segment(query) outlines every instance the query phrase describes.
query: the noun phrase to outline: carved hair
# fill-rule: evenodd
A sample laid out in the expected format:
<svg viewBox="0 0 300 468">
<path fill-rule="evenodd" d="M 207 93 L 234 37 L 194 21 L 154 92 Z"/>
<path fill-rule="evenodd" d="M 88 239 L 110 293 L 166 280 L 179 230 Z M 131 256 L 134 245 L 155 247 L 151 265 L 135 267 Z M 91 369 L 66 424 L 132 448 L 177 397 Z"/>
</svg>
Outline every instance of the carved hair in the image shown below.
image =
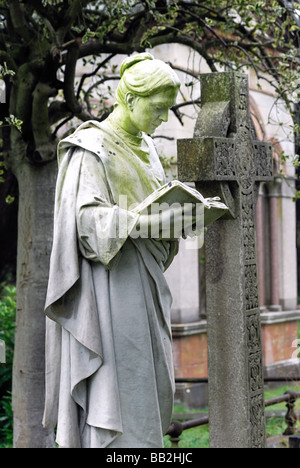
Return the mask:
<svg viewBox="0 0 300 468">
<path fill-rule="evenodd" d="M 125 103 L 125 97 L 128 92 L 138 96 L 146 97 L 163 91 L 168 88 L 174 88 L 178 90 L 180 86 L 180 82 L 176 74 L 171 67 L 164 62 L 156 59 L 150 53 L 141 53 L 124 60 L 121 66 L 120 73 L 121 79 L 116 92 L 116 99 L 119 104 Z"/>
</svg>

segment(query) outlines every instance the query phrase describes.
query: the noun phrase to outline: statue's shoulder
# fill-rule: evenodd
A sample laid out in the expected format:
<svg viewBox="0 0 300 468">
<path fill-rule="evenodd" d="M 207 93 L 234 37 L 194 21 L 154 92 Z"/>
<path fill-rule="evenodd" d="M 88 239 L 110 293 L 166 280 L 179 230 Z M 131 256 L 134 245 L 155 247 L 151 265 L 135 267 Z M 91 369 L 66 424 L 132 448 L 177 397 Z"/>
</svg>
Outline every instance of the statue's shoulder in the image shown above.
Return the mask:
<svg viewBox="0 0 300 468">
<path fill-rule="evenodd" d="M 77 147 L 87 151 L 89 151 L 99 156 L 100 154 L 104 156 L 104 143 L 107 139 L 107 134 L 101 122 L 95 121 L 87 121 L 80 125 L 72 134 L 60 141 L 59 146 L 59 151 L 65 151 L 71 147 Z"/>
<path fill-rule="evenodd" d="M 68 139 L 72 139 L 72 141 L 76 141 L 77 143 L 94 144 L 98 141 L 104 139 L 105 130 L 101 122 L 91 120 L 83 123 L 77 128 L 73 134 L 68 137 Z"/>
</svg>

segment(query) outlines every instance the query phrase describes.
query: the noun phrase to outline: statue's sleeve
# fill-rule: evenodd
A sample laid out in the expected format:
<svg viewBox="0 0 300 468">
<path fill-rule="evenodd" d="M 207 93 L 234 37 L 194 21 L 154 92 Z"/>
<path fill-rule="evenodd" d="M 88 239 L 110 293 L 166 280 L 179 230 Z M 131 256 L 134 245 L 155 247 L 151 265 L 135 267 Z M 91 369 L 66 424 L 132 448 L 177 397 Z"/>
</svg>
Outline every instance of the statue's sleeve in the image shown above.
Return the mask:
<svg viewBox="0 0 300 468">
<path fill-rule="evenodd" d="M 82 157 L 76 204 L 76 217 L 79 248 L 83 256 L 87 259 L 93 261 L 98 261 L 107 266 L 112 267 L 120 250 L 138 221 L 139 215 L 121 208 L 116 204 L 112 203 L 110 193 L 110 188 L 107 182 L 103 165 L 100 159 L 92 153 L 85 151 L 83 157 L 82 150 L 77 149 L 73 157 Z"/>
</svg>

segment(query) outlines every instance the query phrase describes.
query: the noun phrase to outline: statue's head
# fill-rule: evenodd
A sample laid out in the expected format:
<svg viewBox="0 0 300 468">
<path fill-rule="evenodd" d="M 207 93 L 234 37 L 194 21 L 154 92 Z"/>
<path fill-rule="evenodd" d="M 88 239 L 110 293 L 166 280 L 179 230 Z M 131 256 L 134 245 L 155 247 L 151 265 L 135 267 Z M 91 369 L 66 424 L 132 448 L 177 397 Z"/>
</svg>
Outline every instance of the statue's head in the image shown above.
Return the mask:
<svg viewBox="0 0 300 468">
<path fill-rule="evenodd" d="M 169 110 L 175 103 L 180 86 L 180 82 L 176 74 L 172 68 L 161 60 L 154 59 L 152 55 L 148 53 L 140 53 L 123 61 L 120 72 L 121 78 L 116 94 L 117 105 L 122 106 L 126 112 L 133 125 L 140 131 L 150 134 L 152 134 L 161 123 L 167 121 Z"/>
</svg>

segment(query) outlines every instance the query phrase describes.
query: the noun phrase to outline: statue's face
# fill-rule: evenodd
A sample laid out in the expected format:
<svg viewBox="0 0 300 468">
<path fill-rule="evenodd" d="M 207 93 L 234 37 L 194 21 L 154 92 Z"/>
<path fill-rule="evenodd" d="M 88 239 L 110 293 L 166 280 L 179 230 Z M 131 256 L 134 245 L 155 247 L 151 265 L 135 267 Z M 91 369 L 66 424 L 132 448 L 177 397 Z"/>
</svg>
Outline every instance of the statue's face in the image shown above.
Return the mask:
<svg viewBox="0 0 300 468">
<path fill-rule="evenodd" d="M 129 96 L 128 100 L 129 116 L 132 125 L 137 129 L 151 135 L 162 122 L 168 122 L 169 109 L 175 105 L 176 99 L 178 93 L 177 89 L 170 88 L 160 93 L 157 93 L 149 97 Z"/>
</svg>

